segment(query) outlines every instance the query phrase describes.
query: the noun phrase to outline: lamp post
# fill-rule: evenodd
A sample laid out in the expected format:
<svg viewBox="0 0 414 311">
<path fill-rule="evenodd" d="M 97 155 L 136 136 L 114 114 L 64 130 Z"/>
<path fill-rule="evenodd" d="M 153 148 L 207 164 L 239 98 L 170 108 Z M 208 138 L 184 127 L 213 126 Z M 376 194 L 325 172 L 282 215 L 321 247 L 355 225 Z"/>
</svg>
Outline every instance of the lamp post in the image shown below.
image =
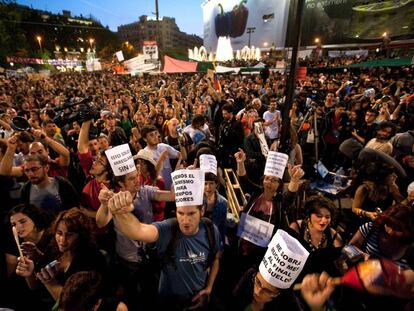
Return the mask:
<svg viewBox="0 0 414 311">
<path fill-rule="evenodd" d="M 42 43 L 41 45 L 42 37 L 40 36 L 36 36 L 36 41 L 37 39 L 39 46 L 41 54 L 42 52 Z"/>
<path fill-rule="evenodd" d="M 254 33 L 256 28 L 254 27 L 247 27 L 247 29 L 246 33 L 249 35 L 248 40 L 248 47 L 250 47 L 251 39 L 251 34 Z"/>
</svg>

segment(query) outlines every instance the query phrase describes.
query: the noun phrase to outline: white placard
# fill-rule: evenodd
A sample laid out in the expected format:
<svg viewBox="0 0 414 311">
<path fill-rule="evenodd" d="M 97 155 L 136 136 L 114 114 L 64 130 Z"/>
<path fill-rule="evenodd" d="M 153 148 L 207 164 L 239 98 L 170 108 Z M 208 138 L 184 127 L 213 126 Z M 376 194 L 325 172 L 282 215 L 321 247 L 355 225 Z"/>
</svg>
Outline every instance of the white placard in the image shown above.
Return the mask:
<svg viewBox="0 0 414 311">
<path fill-rule="evenodd" d="M 269 151 L 266 163 L 264 175 L 269 176 L 273 176 L 277 177 L 282 180 L 284 172 L 288 161 L 288 155 L 283 153 L 281 153 L 274 151 Z"/>
<path fill-rule="evenodd" d="M 205 178 L 205 172 L 201 170 L 188 170 L 184 169 L 182 170 L 174 171 L 171 175 L 174 187 L 176 207 L 188 206 L 197 206 L 203 204 L 204 182 Z"/>
<path fill-rule="evenodd" d="M 122 51 L 118 51 L 117 53 L 116 51 L 116 56 L 119 62 L 122 62 L 124 59 L 123 53 Z"/>
<path fill-rule="evenodd" d="M 274 228 L 274 225 L 270 223 L 257 218 L 252 216 L 245 213 L 241 213 L 240 222 L 238 228 L 237 235 L 242 238 L 256 245 L 263 247 L 267 247 L 272 237 L 273 232 Z"/>
<path fill-rule="evenodd" d="M 265 280 L 275 287 L 283 289 L 290 288 L 302 270 L 310 253 L 294 238 L 284 231 L 279 229 L 269 244 L 268 249 L 259 267 L 259 271 Z"/>
<path fill-rule="evenodd" d="M 213 155 L 207 154 L 203 154 L 199 156 L 200 162 L 200 170 L 204 171 L 205 173 L 209 172 L 212 173 L 217 176 L 217 160 L 215 156 Z"/>
<path fill-rule="evenodd" d="M 121 176 L 136 170 L 135 164 L 128 144 L 124 144 L 112 148 L 105 151 L 105 153 L 113 171 L 115 176 Z"/>
<path fill-rule="evenodd" d="M 265 136 L 262 125 L 260 122 L 255 122 L 254 125 L 254 130 L 259 140 L 262 154 L 263 154 L 263 156 L 267 158 L 269 153 L 269 149 Z"/>
</svg>

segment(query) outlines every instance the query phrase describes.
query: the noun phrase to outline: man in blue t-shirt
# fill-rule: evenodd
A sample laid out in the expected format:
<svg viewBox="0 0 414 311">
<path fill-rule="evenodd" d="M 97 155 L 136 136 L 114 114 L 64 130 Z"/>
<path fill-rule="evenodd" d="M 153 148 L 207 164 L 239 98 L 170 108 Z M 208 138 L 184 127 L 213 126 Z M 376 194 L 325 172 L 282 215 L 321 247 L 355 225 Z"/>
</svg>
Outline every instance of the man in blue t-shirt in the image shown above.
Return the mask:
<svg viewBox="0 0 414 311">
<path fill-rule="evenodd" d="M 174 226 L 178 226 L 178 237 L 172 262 L 165 263 L 162 267 L 159 289 L 162 303 L 169 306 L 169 310 L 176 308 L 180 310 L 190 306 L 196 308 L 203 305 L 212 291 L 213 285 L 219 269 L 219 262 L 222 250 L 219 230 L 214 225 L 214 249 L 210 249 L 210 245 L 207 230 L 207 225 L 201 220 L 202 214 L 202 206 L 193 206 L 177 207 L 177 219 L 171 219 L 151 224 L 143 224 L 132 214 L 133 208 L 133 201 L 130 192 L 119 192 L 109 200 L 108 205 L 118 224 L 120 230 L 131 239 L 151 243 L 156 242 L 158 254 L 162 258 L 166 253 L 174 234 Z M 210 264 L 208 259 L 210 254 L 215 254 Z"/>
</svg>

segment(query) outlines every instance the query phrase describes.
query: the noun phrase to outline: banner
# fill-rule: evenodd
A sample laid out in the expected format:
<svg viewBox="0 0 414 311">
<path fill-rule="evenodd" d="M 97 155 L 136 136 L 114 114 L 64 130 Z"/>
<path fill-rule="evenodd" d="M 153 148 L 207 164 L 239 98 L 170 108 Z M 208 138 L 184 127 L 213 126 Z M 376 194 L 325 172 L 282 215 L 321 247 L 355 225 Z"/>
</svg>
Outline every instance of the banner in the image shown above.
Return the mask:
<svg viewBox="0 0 414 311">
<path fill-rule="evenodd" d="M 80 66 L 82 65 L 81 61 L 75 60 L 52 59 L 27 58 L 15 57 L 14 57 L 7 57 L 7 62 L 19 63 L 30 64 L 38 64 L 42 65 L 44 64 L 56 66 L 74 66 L 72 67 Z"/>
<path fill-rule="evenodd" d="M 199 156 L 200 164 L 200 170 L 204 171 L 206 173 L 210 172 L 217 176 L 217 160 L 215 156 L 213 155 L 207 154 L 203 154 Z"/>
</svg>

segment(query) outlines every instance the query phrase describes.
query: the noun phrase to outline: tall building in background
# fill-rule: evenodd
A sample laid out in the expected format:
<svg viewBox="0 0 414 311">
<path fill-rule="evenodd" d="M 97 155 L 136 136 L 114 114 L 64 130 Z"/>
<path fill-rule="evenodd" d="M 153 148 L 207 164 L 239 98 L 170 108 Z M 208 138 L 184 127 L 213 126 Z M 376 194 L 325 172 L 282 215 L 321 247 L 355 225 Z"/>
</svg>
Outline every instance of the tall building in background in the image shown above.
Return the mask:
<svg viewBox="0 0 414 311">
<path fill-rule="evenodd" d="M 158 45 L 161 49 L 165 49 L 181 47 L 186 48 L 192 48 L 195 46 L 200 46 L 203 44 L 203 40 L 199 37 L 195 35 L 190 35 L 180 31 L 176 23 L 175 18 L 165 17 L 160 18 L 157 26 L 157 21 L 153 18 L 144 15 L 139 18 L 137 22 L 119 26 L 118 29 L 118 36 L 123 41 L 127 41 L 131 44 L 138 50 L 142 50 L 143 42 L 149 40 L 157 41 Z"/>
</svg>

